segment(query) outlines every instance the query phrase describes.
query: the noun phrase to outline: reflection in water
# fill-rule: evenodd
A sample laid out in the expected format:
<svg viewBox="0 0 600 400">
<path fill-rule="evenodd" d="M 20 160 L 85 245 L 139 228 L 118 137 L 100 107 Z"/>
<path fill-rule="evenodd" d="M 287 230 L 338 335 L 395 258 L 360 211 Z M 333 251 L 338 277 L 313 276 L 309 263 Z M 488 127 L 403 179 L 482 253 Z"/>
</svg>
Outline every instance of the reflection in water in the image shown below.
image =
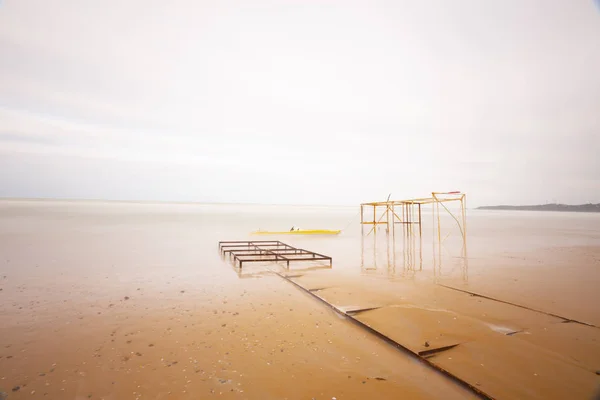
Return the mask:
<svg viewBox="0 0 600 400">
<path fill-rule="evenodd" d="M 361 237 L 361 272 L 368 274 L 384 274 L 390 277 L 398 277 L 411 278 L 425 269 L 431 269 L 436 281 L 444 275 L 454 274 L 460 269 L 460 276 L 464 282 L 468 282 L 468 264 L 466 240 L 462 240 L 458 243 L 448 240 L 449 235 L 439 241 L 433 238 L 430 255 L 424 260 L 424 240 L 422 236 L 414 232 L 409 225 L 407 228 L 398 231 L 383 229 L 373 229 L 366 233 L 363 231 Z M 443 273 L 442 266 L 451 267 Z"/>
<path fill-rule="evenodd" d="M 259 263 L 241 268 L 232 263 L 230 263 L 232 269 L 237 274 L 239 278 L 260 278 L 265 275 L 269 275 L 274 272 L 279 273 L 302 273 L 319 270 L 332 269 L 332 265 L 327 264 L 325 265 L 321 264 L 317 265 L 304 265 L 300 267 L 292 263 L 289 267 L 281 261 L 279 262 Z"/>
<path fill-rule="evenodd" d="M 444 240 L 440 241 L 433 241 L 433 267 L 434 275 L 436 280 L 442 277 L 442 264 L 450 265 L 453 270 L 460 268 L 463 282 L 468 282 L 468 262 L 466 236 L 465 239 L 458 245 L 446 244 Z M 457 252 L 457 247 L 461 248 Z"/>
<path fill-rule="evenodd" d="M 370 234 L 361 236 L 361 271 L 364 273 L 381 272 L 385 268 L 388 276 L 413 276 L 416 271 L 423 271 L 422 243 L 421 239 L 413 235 L 395 235 L 388 232 L 382 232 L 378 233 L 376 228 Z"/>
</svg>

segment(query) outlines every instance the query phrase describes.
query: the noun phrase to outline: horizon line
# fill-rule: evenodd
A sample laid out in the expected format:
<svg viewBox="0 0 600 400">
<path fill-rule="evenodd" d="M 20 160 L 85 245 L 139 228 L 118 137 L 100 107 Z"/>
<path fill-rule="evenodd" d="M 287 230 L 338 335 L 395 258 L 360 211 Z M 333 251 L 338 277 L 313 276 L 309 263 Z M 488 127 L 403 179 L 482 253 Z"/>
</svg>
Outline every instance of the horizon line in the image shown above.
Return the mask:
<svg viewBox="0 0 600 400">
<path fill-rule="evenodd" d="M 193 204 L 216 205 L 246 205 L 269 206 L 297 206 L 320 207 L 354 207 L 354 205 L 332 204 L 315 204 L 271 203 L 241 202 L 226 202 L 204 201 L 188 201 L 166 200 L 138 200 L 116 199 L 86 198 L 74 198 L 52 197 L 20 197 L 0 196 L 0 201 L 12 200 L 21 201 L 42 201 L 87 202 L 98 202 L 121 203 L 135 203 L 158 204 Z"/>
</svg>

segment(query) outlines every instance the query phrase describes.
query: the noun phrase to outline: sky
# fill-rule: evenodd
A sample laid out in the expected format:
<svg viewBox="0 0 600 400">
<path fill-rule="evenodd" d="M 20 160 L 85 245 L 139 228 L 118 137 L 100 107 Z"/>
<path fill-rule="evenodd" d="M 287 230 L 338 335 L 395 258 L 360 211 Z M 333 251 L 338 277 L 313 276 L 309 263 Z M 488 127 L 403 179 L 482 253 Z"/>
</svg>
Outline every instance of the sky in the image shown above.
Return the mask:
<svg viewBox="0 0 600 400">
<path fill-rule="evenodd" d="M 139 0 L 118 1 L 58 0 L 0 0 L 0 197 L 306 204 L 357 204 L 361 202 L 426 196 L 433 191 L 464 191 L 471 205 L 600 202 L 600 1 L 592 0 L 319 1 Z"/>
</svg>

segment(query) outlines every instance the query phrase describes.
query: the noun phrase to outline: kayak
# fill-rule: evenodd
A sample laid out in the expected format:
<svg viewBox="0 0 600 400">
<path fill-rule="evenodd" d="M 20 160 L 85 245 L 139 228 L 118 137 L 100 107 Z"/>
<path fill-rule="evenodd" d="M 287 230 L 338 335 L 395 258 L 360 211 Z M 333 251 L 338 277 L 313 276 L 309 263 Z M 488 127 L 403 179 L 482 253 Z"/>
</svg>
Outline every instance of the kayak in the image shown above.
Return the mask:
<svg viewBox="0 0 600 400">
<path fill-rule="evenodd" d="M 255 231 L 251 234 L 260 235 L 277 235 L 281 234 L 296 235 L 337 235 L 342 231 L 340 230 L 313 229 L 312 229 L 299 229 L 301 230 L 279 231 Z"/>
</svg>

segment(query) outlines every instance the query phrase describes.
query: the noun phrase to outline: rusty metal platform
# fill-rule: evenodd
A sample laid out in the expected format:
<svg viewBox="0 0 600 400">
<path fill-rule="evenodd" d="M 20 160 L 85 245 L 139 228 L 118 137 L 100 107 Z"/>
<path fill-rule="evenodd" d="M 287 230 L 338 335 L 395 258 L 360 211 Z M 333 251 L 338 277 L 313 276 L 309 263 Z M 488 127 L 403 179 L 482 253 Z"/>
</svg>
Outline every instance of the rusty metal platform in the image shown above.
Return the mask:
<svg viewBox="0 0 600 400">
<path fill-rule="evenodd" d="M 242 268 L 243 264 L 249 262 L 285 262 L 288 269 L 292 261 L 329 261 L 329 265 L 332 266 L 332 258 L 328 256 L 303 249 L 291 246 L 280 241 L 270 240 L 260 240 L 256 241 L 219 241 L 219 249 L 223 257 L 229 256 L 230 261 L 237 267 Z"/>
</svg>

